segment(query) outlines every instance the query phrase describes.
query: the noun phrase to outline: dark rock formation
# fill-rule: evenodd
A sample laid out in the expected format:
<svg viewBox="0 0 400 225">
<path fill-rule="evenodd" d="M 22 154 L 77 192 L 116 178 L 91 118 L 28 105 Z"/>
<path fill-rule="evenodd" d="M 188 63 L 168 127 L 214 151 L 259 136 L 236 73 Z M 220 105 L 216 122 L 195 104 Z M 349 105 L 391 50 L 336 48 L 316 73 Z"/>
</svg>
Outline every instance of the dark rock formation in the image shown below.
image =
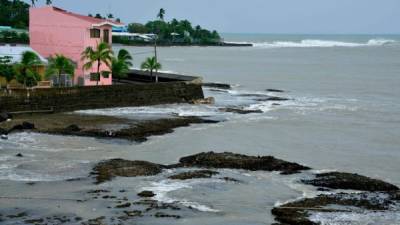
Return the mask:
<svg viewBox="0 0 400 225">
<path fill-rule="evenodd" d="M 18 124 L 12 127 L 8 132 L 9 133 L 13 132 L 14 131 L 32 130 L 35 129 L 35 125 L 32 123 L 26 121 L 22 122 L 22 124 Z"/>
<path fill-rule="evenodd" d="M 230 84 L 216 83 L 203 83 L 202 86 L 205 87 L 217 88 L 222 89 L 231 89 L 231 85 Z"/>
<path fill-rule="evenodd" d="M 259 101 L 286 101 L 291 100 L 291 99 L 283 97 L 271 96 L 270 97 L 259 99 L 256 100 Z"/>
<path fill-rule="evenodd" d="M 309 220 L 309 212 L 348 212 L 346 209 L 342 210 L 326 208 L 330 205 L 346 206 L 355 207 L 368 210 L 388 210 L 391 204 L 398 200 L 399 192 L 387 193 L 379 193 L 354 193 L 353 194 L 343 193 L 328 195 L 321 195 L 314 198 L 308 198 L 288 203 L 272 209 L 272 213 L 280 223 L 280 225 L 316 225 L 320 224 Z"/>
<path fill-rule="evenodd" d="M 221 121 L 205 119 L 198 117 L 183 117 L 163 118 L 151 120 L 139 120 L 106 116 L 74 114 L 61 114 L 37 115 L 25 116 L 22 118 L 18 118 L 10 122 L 0 124 L 0 128 L 7 133 L 14 131 L 17 132 L 35 128 L 34 132 L 59 135 L 66 135 L 83 136 L 101 138 L 117 138 L 140 142 L 146 141 L 149 136 L 156 135 L 161 135 L 173 132 L 175 128 L 190 126 L 191 124 L 210 123 L 217 123 Z"/>
<path fill-rule="evenodd" d="M 185 172 L 178 174 L 170 176 L 169 179 L 175 179 L 182 180 L 193 179 L 206 178 L 210 178 L 214 175 L 220 174 L 218 172 L 209 170 L 196 170 L 198 171 L 193 171 Z"/>
<path fill-rule="evenodd" d="M 394 185 L 388 183 L 380 180 L 370 178 L 356 174 L 347 173 L 341 172 L 331 172 L 327 173 L 317 174 L 315 179 L 307 180 L 302 180 L 303 183 L 313 185 L 318 187 L 322 187 L 336 189 L 346 189 L 366 191 L 395 191 L 400 189 Z"/>
<path fill-rule="evenodd" d="M 220 153 L 208 152 L 206 153 L 202 153 L 185 157 L 180 159 L 180 166 L 189 167 L 223 168 L 240 169 L 244 169 L 254 171 L 260 170 L 269 171 L 280 171 L 284 174 L 291 174 L 300 172 L 302 170 L 307 170 L 311 168 L 300 165 L 296 163 L 288 162 L 283 160 L 277 159 L 271 156 L 250 156 L 238 154 L 228 152 Z"/>
<path fill-rule="evenodd" d="M 154 210 L 163 210 L 167 209 L 172 210 L 181 210 L 180 206 L 177 205 L 177 203 L 170 203 L 160 202 L 156 200 L 148 199 L 143 199 L 139 201 L 132 203 L 135 205 L 145 206 L 146 208 L 145 210 L 146 212 Z"/>
<path fill-rule="evenodd" d="M 5 111 L 0 111 L 0 123 L 4 121 L 8 121 L 7 120 L 12 118 L 12 115 Z"/>
<path fill-rule="evenodd" d="M 158 218 L 172 218 L 179 219 L 182 217 L 179 215 L 174 215 L 168 214 L 161 212 L 157 212 L 154 216 Z"/>
<path fill-rule="evenodd" d="M 74 124 L 72 124 L 65 128 L 65 132 L 78 132 L 82 130 L 81 128 L 78 128 L 80 127 Z"/>
<path fill-rule="evenodd" d="M 116 205 L 115 208 L 127 208 L 131 206 L 131 203 L 127 202 L 128 203 L 119 204 L 121 205 Z"/>
<path fill-rule="evenodd" d="M 227 182 L 241 183 L 243 182 L 234 178 L 228 177 L 224 177 L 222 178 L 221 179 Z"/>
<path fill-rule="evenodd" d="M 263 111 L 261 110 L 249 110 L 237 108 L 220 108 L 222 109 L 218 109 L 222 112 L 227 112 L 241 114 L 246 114 L 259 113 L 263 113 Z"/>
<path fill-rule="evenodd" d="M 126 139 L 131 141 L 142 142 L 146 141 L 149 136 L 157 135 L 161 135 L 169 133 L 172 133 L 175 128 L 188 126 L 192 124 L 207 123 L 218 123 L 219 121 L 210 120 L 204 119 L 197 117 L 178 117 L 176 118 L 167 118 L 154 120 L 142 121 L 136 123 L 131 125 L 127 128 L 122 129 L 113 131 L 109 130 L 105 130 L 101 128 L 88 128 L 84 129 L 79 127 L 75 125 L 71 125 L 65 128 L 55 128 L 39 130 L 44 133 L 67 135 L 87 136 L 101 138 L 115 138 Z"/>
<path fill-rule="evenodd" d="M 118 176 L 125 177 L 148 176 L 157 175 L 155 174 L 161 173 L 163 166 L 158 164 L 153 163 L 144 161 L 132 161 L 120 159 L 112 159 L 110 160 L 102 161 L 95 166 L 93 170 L 92 175 L 96 175 L 96 184 L 111 180 L 114 177 Z"/>
<path fill-rule="evenodd" d="M 27 122 L 26 121 L 22 123 L 22 128 L 25 130 L 30 130 L 35 128 L 35 125 L 33 123 Z"/>
<path fill-rule="evenodd" d="M 137 194 L 139 197 L 144 197 L 145 198 L 149 197 L 153 197 L 157 194 L 155 194 L 151 191 L 143 191 Z"/>
<path fill-rule="evenodd" d="M 276 92 L 281 93 L 285 91 L 278 89 L 277 89 L 266 89 L 267 92 Z"/>
<path fill-rule="evenodd" d="M 262 94 L 250 93 L 248 94 L 240 94 L 237 96 L 244 97 L 258 97 L 256 98 L 265 97 L 272 97 L 266 94 Z"/>
<path fill-rule="evenodd" d="M 15 157 L 23 157 L 23 154 L 19 153 L 15 155 L 17 156 Z"/>
<path fill-rule="evenodd" d="M 0 135 L 7 135 L 8 133 L 8 131 L 2 128 L 0 128 Z"/>
</svg>

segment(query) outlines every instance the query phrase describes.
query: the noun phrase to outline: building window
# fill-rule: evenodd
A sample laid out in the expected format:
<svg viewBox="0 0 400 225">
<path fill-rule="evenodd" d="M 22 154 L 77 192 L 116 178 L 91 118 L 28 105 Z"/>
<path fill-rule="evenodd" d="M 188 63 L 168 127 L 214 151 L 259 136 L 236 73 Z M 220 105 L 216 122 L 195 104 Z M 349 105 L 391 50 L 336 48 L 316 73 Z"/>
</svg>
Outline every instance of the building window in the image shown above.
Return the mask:
<svg viewBox="0 0 400 225">
<path fill-rule="evenodd" d="M 105 43 L 109 43 L 109 30 L 108 29 L 104 29 L 103 32 L 103 40 Z"/>
<path fill-rule="evenodd" d="M 91 73 L 90 76 L 90 81 L 99 81 L 100 80 L 100 76 L 99 73 Z"/>
<path fill-rule="evenodd" d="M 108 79 L 110 76 L 111 72 L 107 71 L 102 71 L 101 73 L 102 77 Z"/>
<path fill-rule="evenodd" d="M 100 30 L 98 29 L 90 29 L 90 37 L 93 38 L 100 38 Z"/>
</svg>

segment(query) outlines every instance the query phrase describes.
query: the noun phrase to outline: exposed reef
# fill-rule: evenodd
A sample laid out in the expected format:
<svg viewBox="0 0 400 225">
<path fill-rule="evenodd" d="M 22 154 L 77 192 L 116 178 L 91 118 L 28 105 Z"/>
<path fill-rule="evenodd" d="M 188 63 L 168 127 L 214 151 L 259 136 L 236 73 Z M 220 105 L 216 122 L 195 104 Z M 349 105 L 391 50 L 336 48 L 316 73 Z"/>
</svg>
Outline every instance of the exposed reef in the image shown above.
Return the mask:
<svg viewBox="0 0 400 225">
<path fill-rule="evenodd" d="M 180 173 L 175 175 L 169 176 L 169 179 L 175 179 L 182 180 L 193 179 L 206 178 L 210 178 L 215 175 L 219 174 L 218 172 L 209 170 L 198 170 L 196 171 L 192 171 Z"/>
<path fill-rule="evenodd" d="M 346 189 L 351 190 L 370 191 L 372 192 L 377 191 L 396 191 L 400 189 L 394 185 L 388 183 L 383 181 L 356 174 L 341 172 L 331 172 L 329 173 L 316 174 L 314 179 L 308 180 L 302 180 L 303 183 L 308 184 L 319 187 L 329 188 L 336 189 Z"/>
<path fill-rule="evenodd" d="M 281 171 L 281 174 L 289 174 L 298 173 L 303 170 L 308 170 L 311 168 L 295 163 L 289 162 L 269 156 L 250 156 L 238 154 L 227 152 L 222 153 L 208 152 L 201 153 L 181 158 L 179 161 L 181 166 L 186 167 L 194 167 L 217 168 L 244 169 L 254 171 L 260 170 L 267 171 Z"/>
<path fill-rule="evenodd" d="M 190 124 L 209 123 L 217 123 L 220 121 L 209 120 L 197 117 L 180 117 L 164 118 L 149 120 L 138 120 L 114 117 L 110 116 L 84 115 L 75 113 L 71 114 L 62 114 L 27 116 L 15 119 L 9 122 L 0 123 L 0 133 L 9 133 L 30 130 L 34 132 L 61 135 L 83 136 L 101 138 L 117 138 L 140 142 L 146 141 L 149 136 L 157 135 L 161 135 L 173 132 L 174 128 L 190 126 Z"/>
<path fill-rule="evenodd" d="M 97 164 L 93 169 L 92 175 L 95 175 L 96 179 L 96 183 L 100 183 L 111 180 L 112 178 L 117 176 L 126 177 L 146 176 L 150 176 L 155 175 L 162 172 L 163 166 L 158 164 L 153 163 L 144 161 L 132 161 L 120 159 L 112 159 L 110 160 L 103 161 Z"/>
</svg>

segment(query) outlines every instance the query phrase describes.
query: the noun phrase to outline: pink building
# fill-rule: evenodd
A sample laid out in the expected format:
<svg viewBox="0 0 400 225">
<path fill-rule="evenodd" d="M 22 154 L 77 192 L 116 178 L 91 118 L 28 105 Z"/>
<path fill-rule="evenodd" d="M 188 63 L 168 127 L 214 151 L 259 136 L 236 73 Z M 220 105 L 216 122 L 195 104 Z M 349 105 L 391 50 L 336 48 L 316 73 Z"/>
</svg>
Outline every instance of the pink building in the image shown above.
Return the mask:
<svg viewBox="0 0 400 225">
<path fill-rule="evenodd" d="M 30 8 L 30 22 L 29 26 L 30 40 L 30 47 L 46 58 L 56 54 L 61 54 L 73 60 L 77 66 L 74 79 L 74 84 L 84 86 L 96 85 L 96 77 L 97 67 L 95 66 L 90 70 L 83 71 L 83 65 L 85 62 L 81 61 L 81 54 L 86 47 L 90 46 L 95 49 L 98 43 L 103 42 L 112 43 L 112 26 L 122 26 L 122 24 L 114 21 L 94 18 L 73 13 L 51 6 L 36 8 Z M 112 85 L 112 74 L 107 77 L 100 76 L 99 85 Z M 104 65 L 102 65 L 101 71 L 110 70 Z"/>
</svg>

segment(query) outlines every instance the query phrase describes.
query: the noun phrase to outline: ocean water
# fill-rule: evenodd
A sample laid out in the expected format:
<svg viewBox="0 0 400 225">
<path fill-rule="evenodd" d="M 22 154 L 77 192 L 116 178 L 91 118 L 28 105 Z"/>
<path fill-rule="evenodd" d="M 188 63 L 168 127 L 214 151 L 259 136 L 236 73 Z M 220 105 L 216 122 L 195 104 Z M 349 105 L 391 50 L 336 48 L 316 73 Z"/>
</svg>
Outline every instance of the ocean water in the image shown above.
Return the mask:
<svg viewBox="0 0 400 225">
<path fill-rule="evenodd" d="M 0 142 L 0 188 L 3 196 L 81 198 L 84 192 L 95 187 L 87 178 L 91 167 L 101 159 L 118 158 L 149 161 L 168 164 L 177 162 L 180 157 L 204 151 L 229 151 L 253 155 L 270 155 L 309 166 L 318 171 L 341 171 L 354 172 L 400 185 L 400 35 L 276 35 L 254 34 L 224 34 L 225 41 L 254 43 L 254 47 L 163 47 L 158 49 L 159 57 L 165 71 L 202 76 L 206 82 L 220 82 L 233 84 L 232 90 L 227 91 L 204 88 L 205 94 L 216 98 L 216 106 L 198 106 L 182 104 L 81 111 L 77 113 L 108 115 L 132 118 L 141 116 L 166 117 L 176 114 L 183 116 L 194 115 L 226 121 L 218 124 L 202 124 L 176 129 L 174 133 L 153 137 L 147 142 L 139 144 L 116 140 L 112 141 L 78 137 L 66 137 L 28 133 L 15 134 Z M 309 176 L 310 172 L 283 177 L 277 173 L 219 170 L 222 176 L 229 176 L 244 181 L 238 184 L 224 182 L 217 178 L 179 182 L 165 179 L 169 175 L 181 170 L 168 170 L 157 176 L 149 178 L 118 178 L 99 187 L 115 190 L 126 189 L 130 198 L 143 189 L 157 192 L 157 200 L 168 202 L 177 202 L 183 206 L 191 206 L 194 210 L 182 212 L 185 219 L 178 220 L 147 218 L 140 219 L 137 224 L 272 224 L 274 220 L 270 213 L 272 206 L 303 197 L 314 196 L 319 193 L 315 188 L 299 184 L 298 179 Z M 63 212 L 76 213 L 87 219 L 109 213 L 104 204 L 89 203 L 82 205 L 47 201 L 5 200 L 0 198 L 0 210 L 15 207 L 27 208 L 38 214 Z M 328 224 L 399 224 L 400 212 L 382 213 L 370 212 L 319 214 L 312 215 L 313 220 Z M 220 112 L 218 108 L 231 106 L 263 110 L 261 114 L 242 115 Z M 138 67 L 152 49 L 147 47 L 124 47 L 134 55 L 134 66 Z M 292 99 L 285 102 L 271 102 L 262 100 L 263 93 Z M 285 93 L 269 93 L 268 88 L 283 89 Z M 84 178 L 74 184 L 65 179 Z M 24 154 L 24 158 L 13 157 L 20 152 Z M 25 182 L 38 182 L 31 187 Z M 115 46 L 116 51 L 123 46 Z"/>
</svg>

